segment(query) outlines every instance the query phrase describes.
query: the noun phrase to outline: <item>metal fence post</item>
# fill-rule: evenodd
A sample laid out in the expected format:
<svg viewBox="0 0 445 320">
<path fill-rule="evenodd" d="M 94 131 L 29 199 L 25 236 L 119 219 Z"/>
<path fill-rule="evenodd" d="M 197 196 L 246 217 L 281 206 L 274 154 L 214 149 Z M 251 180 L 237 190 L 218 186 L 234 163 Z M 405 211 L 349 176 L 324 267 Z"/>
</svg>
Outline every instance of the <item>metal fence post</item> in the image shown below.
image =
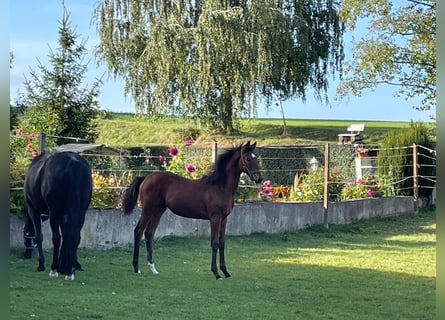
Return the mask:
<svg viewBox="0 0 445 320">
<path fill-rule="evenodd" d="M 46 134 L 42 133 L 39 136 L 39 154 L 43 154 L 41 153 L 45 152 L 46 142 Z"/>
<path fill-rule="evenodd" d="M 215 163 L 217 159 L 218 155 L 218 142 L 216 141 L 214 141 L 212 147 L 212 159 L 211 159 L 213 163 Z"/>
<path fill-rule="evenodd" d="M 329 197 L 329 172 L 330 168 L 329 164 L 330 160 L 329 153 L 330 153 L 329 149 L 329 145 L 330 144 L 326 143 L 325 148 L 325 156 L 324 177 L 324 185 L 323 206 L 323 218 L 324 226 L 327 230 L 329 227 L 328 221 Z"/>
<path fill-rule="evenodd" d="M 412 152 L 413 160 L 413 195 L 414 207 L 414 211 L 417 215 L 419 208 L 419 192 L 418 171 L 418 164 L 417 151 L 417 147 L 416 143 L 413 143 L 413 154 Z"/>
</svg>

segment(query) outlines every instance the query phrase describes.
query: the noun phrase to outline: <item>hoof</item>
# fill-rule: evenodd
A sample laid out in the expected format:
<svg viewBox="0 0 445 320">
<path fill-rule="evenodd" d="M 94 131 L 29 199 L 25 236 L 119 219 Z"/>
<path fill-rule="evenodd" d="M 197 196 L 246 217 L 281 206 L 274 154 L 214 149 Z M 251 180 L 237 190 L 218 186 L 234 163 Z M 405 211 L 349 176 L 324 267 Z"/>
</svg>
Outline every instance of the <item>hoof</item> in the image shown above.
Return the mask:
<svg viewBox="0 0 445 320">
<path fill-rule="evenodd" d="M 51 270 L 49 273 L 49 277 L 52 278 L 57 278 L 58 276 L 58 275 L 57 271 L 55 271 Z"/>
<path fill-rule="evenodd" d="M 74 273 L 70 275 L 66 275 L 65 277 L 65 280 L 69 280 L 73 281 L 75 278 Z"/>
<path fill-rule="evenodd" d="M 84 271 L 80 263 L 76 262 L 75 262 L 74 266 L 74 270 L 79 271 Z"/>
<path fill-rule="evenodd" d="M 141 274 L 141 271 L 138 269 L 138 270 L 134 272 L 137 274 Z"/>
<path fill-rule="evenodd" d="M 220 278 L 216 278 L 217 281 L 223 281 L 223 278 L 219 277 Z"/>
<path fill-rule="evenodd" d="M 148 265 L 153 275 L 158 275 L 159 273 L 156 268 L 153 262 L 153 265 L 152 263 L 148 263 Z"/>
<path fill-rule="evenodd" d="M 43 266 L 39 266 L 37 269 L 38 272 L 42 272 L 45 271 L 45 267 Z"/>
</svg>

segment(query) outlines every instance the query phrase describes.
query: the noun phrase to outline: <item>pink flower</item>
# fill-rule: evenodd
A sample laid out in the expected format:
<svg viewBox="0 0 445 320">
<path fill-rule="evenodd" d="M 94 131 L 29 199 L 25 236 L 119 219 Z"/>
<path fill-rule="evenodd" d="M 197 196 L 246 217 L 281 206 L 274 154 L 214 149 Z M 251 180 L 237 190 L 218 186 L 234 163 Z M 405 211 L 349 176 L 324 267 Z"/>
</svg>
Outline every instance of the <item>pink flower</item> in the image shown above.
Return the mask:
<svg viewBox="0 0 445 320">
<path fill-rule="evenodd" d="M 21 135 L 23 133 L 23 129 L 21 128 L 19 128 L 16 130 L 17 134 Z"/>
<path fill-rule="evenodd" d="M 170 157 L 171 155 L 172 157 L 177 155 L 178 153 L 178 149 L 176 147 L 171 147 L 173 148 L 170 148 L 169 153 Z"/>
<path fill-rule="evenodd" d="M 162 155 L 159 155 L 158 159 L 160 163 L 163 163 L 165 159 L 164 158 Z"/>
<path fill-rule="evenodd" d="M 263 182 L 263 186 L 266 187 L 270 187 L 271 183 L 271 181 L 270 180 L 266 180 Z"/>
<path fill-rule="evenodd" d="M 265 187 L 263 191 L 266 196 L 270 195 L 272 192 L 270 187 Z"/>
<path fill-rule="evenodd" d="M 37 157 L 38 156 L 38 152 L 36 151 L 32 151 L 31 155 L 33 156 L 31 157 Z"/>
<path fill-rule="evenodd" d="M 186 170 L 188 173 L 192 173 L 196 171 L 196 167 L 193 165 L 190 164 L 186 166 Z"/>
<path fill-rule="evenodd" d="M 194 143 L 192 139 L 187 140 L 185 141 L 185 145 L 186 147 L 190 146 Z"/>
<path fill-rule="evenodd" d="M 367 193 L 370 197 L 374 197 L 375 196 L 375 192 L 373 190 L 369 189 L 368 188 Z"/>
<path fill-rule="evenodd" d="M 362 179 L 358 179 L 356 183 L 359 185 L 363 185 L 364 181 Z"/>
<path fill-rule="evenodd" d="M 27 149 L 32 150 L 33 148 L 33 146 L 30 142 L 27 146 Z"/>
</svg>

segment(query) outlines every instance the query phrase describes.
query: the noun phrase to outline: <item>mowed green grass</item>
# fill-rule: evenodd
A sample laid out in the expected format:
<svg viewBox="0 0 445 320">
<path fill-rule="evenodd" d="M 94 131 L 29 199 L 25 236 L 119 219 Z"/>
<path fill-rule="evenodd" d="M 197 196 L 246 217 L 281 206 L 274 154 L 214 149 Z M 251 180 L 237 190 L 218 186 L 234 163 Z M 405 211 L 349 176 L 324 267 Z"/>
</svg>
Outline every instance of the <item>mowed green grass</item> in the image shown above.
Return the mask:
<svg viewBox="0 0 445 320">
<path fill-rule="evenodd" d="M 166 118 L 152 121 L 130 114 L 116 114 L 111 114 L 112 119 L 103 119 L 99 121 L 98 126 L 99 136 L 96 142 L 112 146 L 126 147 L 131 146 L 170 145 L 178 142 L 181 137 L 191 132 L 197 133 L 196 144 L 203 147 L 209 146 L 216 140 L 220 146 L 230 146 L 234 143 L 244 142 L 248 140 L 257 141 L 259 146 L 307 145 L 322 144 L 330 142 L 338 143 L 338 133 L 345 133 L 348 126 L 352 123 L 365 123 L 365 129 L 363 136 L 366 143 L 370 145 L 378 145 L 389 131 L 404 129 L 409 127 L 409 122 L 361 121 L 337 120 L 300 120 L 290 119 L 286 120 L 287 134 L 283 136 L 283 121 L 279 119 L 267 119 L 241 120 L 238 133 L 230 135 L 212 133 L 190 121 L 177 118 Z"/>
<path fill-rule="evenodd" d="M 436 211 L 428 211 L 415 215 L 394 219 L 372 219 L 345 226 L 333 225 L 326 231 L 321 225 L 297 232 L 276 235 L 262 234 L 227 238 L 227 266 L 234 277 L 217 282 L 210 271 L 210 247 L 208 237 L 190 238 L 166 237 L 155 242 L 155 254 L 159 275 L 153 277 L 145 263 L 145 250 L 141 250 L 141 275 L 134 274 L 131 266 L 132 248 L 101 251 L 81 249 L 78 256 L 86 271 L 76 272 L 76 281 L 65 281 L 62 277 L 50 279 L 47 272 L 36 272 L 37 260 L 21 260 L 22 250 L 12 250 L 10 257 L 10 314 L 12 319 L 201 319 L 428 319 L 435 318 L 436 240 Z M 52 255 L 47 252 L 47 267 Z"/>
</svg>

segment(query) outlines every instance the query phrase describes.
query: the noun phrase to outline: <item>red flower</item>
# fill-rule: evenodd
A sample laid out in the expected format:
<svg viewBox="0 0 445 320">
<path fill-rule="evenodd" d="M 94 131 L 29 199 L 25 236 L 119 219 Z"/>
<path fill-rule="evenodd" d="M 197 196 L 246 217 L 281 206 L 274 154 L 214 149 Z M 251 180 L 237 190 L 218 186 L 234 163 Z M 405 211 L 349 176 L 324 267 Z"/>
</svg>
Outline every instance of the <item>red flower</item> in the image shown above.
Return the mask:
<svg viewBox="0 0 445 320">
<path fill-rule="evenodd" d="M 193 140 L 190 139 L 185 141 L 185 146 L 187 147 L 192 145 L 193 144 Z"/>
<path fill-rule="evenodd" d="M 33 156 L 31 157 L 37 157 L 38 156 L 38 152 L 36 151 L 32 151 L 31 155 Z"/>
<path fill-rule="evenodd" d="M 176 147 L 171 147 L 173 148 L 170 148 L 169 153 L 170 157 L 171 155 L 172 157 L 177 155 L 178 153 L 178 149 Z"/>
<path fill-rule="evenodd" d="M 188 173 L 192 173 L 196 171 L 196 167 L 193 165 L 190 164 L 186 166 L 186 170 Z"/>
<path fill-rule="evenodd" d="M 29 143 L 26 148 L 30 150 L 34 149 L 33 148 L 33 147 L 32 143 Z"/>
<path fill-rule="evenodd" d="M 16 131 L 18 135 L 21 135 L 23 133 L 23 129 L 22 128 L 18 128 Z"/>
</svg>

